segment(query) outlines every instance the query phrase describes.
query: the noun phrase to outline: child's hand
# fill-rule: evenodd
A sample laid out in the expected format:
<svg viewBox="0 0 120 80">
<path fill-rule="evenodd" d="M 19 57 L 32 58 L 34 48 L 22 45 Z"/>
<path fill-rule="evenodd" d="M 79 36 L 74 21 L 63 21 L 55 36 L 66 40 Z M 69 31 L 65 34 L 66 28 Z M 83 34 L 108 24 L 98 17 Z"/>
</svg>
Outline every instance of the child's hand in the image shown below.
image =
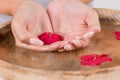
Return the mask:
<svg viewBox="0 0 120 80">
<path fill-rule="evenodd" d="M 48 12 L 51 19 L 52 27 L 53 25 L 54 32 L 58 33 L 63 34 L 64 38 L 64 41 L 59 48 L 60 48 L 60 51 L 67 51 L 74 50 L 74 49 L 88 46 L 90 38 L 97 32 L 100 32 L 100 26 L 98 16 L 96 12 L 91 8 L 86 5 L 78 0 L 54 0 L 49 4 L 48 8 Z"/>
</svg>

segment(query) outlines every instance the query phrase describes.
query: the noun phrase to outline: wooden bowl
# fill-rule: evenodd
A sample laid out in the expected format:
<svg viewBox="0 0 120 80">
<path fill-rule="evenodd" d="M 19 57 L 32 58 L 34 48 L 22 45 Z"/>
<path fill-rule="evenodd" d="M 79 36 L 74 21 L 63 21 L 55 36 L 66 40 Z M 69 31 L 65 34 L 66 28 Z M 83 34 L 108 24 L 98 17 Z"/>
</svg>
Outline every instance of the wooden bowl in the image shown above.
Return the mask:
<svg viewBox="0 0 120 80">
<path fill-rule="evenodd" d="M 115 38 L 114 32 L 120 30 L 120 11 L 107 9 L 94 9 L 98 12 L 100 19 L 102 30 L 102 32 L 95 35 L 91 40 L 91 42 L 89 46 L 88 47 L 69 52 L 64 52 L 60 53 L 56 52 L 36 52 L 20 48 L 16 47 L 15 45 L 14 38 L 11 31 L 10 27 L 10 23 L 9 21 L 6 23 L 0 25 L 0 80 L 120 80 L 120 55 L 119 57 L 120 51 L 120 41 Z M 86 54 L 104 54 L 102 53 L 108 54 L 113 60 L 112 62 L 108 62 L 96 67 L 82 66 L 80 63 L 79 57 Z"/>
</svg>

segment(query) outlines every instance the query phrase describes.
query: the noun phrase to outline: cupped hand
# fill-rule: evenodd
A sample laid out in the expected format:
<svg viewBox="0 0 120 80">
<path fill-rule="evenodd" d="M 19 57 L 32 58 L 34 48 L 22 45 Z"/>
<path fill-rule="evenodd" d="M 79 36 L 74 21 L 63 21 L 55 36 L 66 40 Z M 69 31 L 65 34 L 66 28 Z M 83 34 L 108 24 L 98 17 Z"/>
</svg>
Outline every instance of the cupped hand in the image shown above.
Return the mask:
<svg viewBox="0 0 120 80">
<path fill-rule="evenodd" d="M 49 4 L 48 8 L 48 12 L 50 17 L 54 32 L 57 33 L 62 34 L 64 36 L 64 40 L 60 47 L 59 51 L 68 51 L 88 46 L 90 39 L 95 33 L 100 32 L 100 26 L 98 16 L 96 12 L 94 10 L 78 0 L 54 0 Z"/>
<path fill-rule="evenodd" d="M 39 40 L 37 36 L 44 32 L 53 32 L 52 29 L 50 21 L 47 13 L 45 9 L 39 4 L 32 2 L 27 2 L 23 4 L 19 7 L 17 9 L 13 15 L 12 26 L 12 31 L 15 38 L 16 45 L 23 48 L 39 51 L 51 51 L 56 50 L 59 43 L 58 42 L 56 46 L 56 43 L 51 45 L 44 45 L 42 41 Z"/>
</svg>

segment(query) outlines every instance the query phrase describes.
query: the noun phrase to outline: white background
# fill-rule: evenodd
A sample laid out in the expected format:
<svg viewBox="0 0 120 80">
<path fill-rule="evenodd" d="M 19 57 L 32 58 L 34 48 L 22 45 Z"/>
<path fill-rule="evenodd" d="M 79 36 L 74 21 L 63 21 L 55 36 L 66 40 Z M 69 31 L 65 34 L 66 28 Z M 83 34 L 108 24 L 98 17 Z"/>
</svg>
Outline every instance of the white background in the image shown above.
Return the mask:
<svg viewBox="0 0 120 80">
<path fill-rule="evenodd" d="M 115 9 L 119 9 L 120 11 L 120 0 L 95 0 L 90 4 L 92 7 L 101 8 L 106 8 Z M 1 15 L 0 13 L 0 24 L 7 21 L 8 20 L 12 18 L 5 15 Z M 49 0 L 35 0 L 38 2 L 42 4 L 43 5 L 47 6 L 47 4 L 51 1 Z"/>
<path fill-rule="evenodd" d="M 116 9 L 120 9 L 120 0 L 94 0 L 91 4 L 91 6 L 98 8 L 105 8 Z"/>
</svg>

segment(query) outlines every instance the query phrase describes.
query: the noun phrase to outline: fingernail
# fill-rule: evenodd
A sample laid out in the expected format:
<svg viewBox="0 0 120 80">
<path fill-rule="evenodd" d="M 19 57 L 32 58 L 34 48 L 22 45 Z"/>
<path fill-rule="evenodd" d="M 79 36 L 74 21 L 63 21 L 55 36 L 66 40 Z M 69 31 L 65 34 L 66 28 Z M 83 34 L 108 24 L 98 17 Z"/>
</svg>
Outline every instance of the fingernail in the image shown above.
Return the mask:
<svg viewBox="0 0 120 80">
<path fill-rule="evenodd" d="M 87 34 L 83 35 L 83 39 L 84 37 L 86 39 L 88 36 L 88 32 Z"/>
<path fill-rule="evenodd" d="M 68 50 L 72 50 L 72 46 L 68 45 L 66 45 L 65 44 L 64 49 L 68 51 Z"/>
<path fill-rule="evenodd" d="M 71 42 L 77 47 L 81 47 L 82 46 L 80 40 L 78 40 L 76 39 Z"/>
<path fill-rule="evenodd" d="M 88 33 L 88 37 L 90 38 L 94 35 L 94 31 Z"/>
<path fill-rule="evenodd" d="M 58 52 L 63 52 L 64 50 L 65 49 L 62 49 L 58 50 Z"/>
<path fill-rule="evenodd" d="M 79 40 L 78 39 L 74 39 L 73 41 L 72 39 L 72 43 L 77 44 L 79 44 Z"/>
<path fill-rule="evenodd" d="M 35 45 L 43 45 L 43 42 L 39 40 L 34 38 L 30 38 L 30 42 L 29 40 L 30 44 Z"/>
<path fill-rule="evenodd" d="M 63 46 L 69 43 L 68 41 L 64 41 L 60 46 L 59 48 L 63 48 Z"/>
<path fill-rule="evenodd" d="M 94 31 L 90 31 L 92 32 L 87 33 L 82 37 L 84 38 L 90 38 L 94 35 Z"/>
<path fill-rule="evenodd" d="M 76 38 L 75 36 L 75 39 L 80 40 L 83 38 L 77 36 Z"/>
</svg>

